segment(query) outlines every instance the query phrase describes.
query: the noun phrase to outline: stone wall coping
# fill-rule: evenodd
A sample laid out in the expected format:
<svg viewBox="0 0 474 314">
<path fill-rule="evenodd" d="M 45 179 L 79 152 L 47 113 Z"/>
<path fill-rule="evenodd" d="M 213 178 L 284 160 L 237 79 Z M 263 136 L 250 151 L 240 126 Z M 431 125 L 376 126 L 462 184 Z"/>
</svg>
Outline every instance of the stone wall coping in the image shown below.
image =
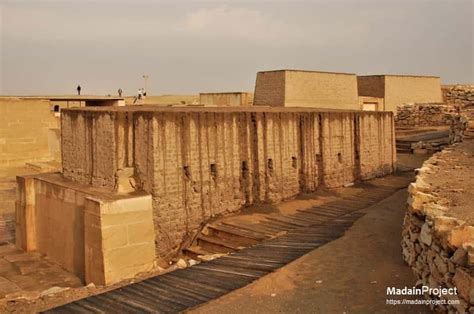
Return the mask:
<svg viewBox="0 0 474 314">
<path fill-rule="evenodd" d="M 356 113 L 364 115 L 371 115 L 394 114 L 390 111 L 371 111 L 353 110 L 322 108 L 300 107 L 279 107 L 261 106 L 239 107 L 214 107 L 182 106 L 170 107 L 172 106 L 154 105 L 135 105 L 133 106 L 111 107 L 113 106 L 84 107 L 66 108 L 62 109 L 62 113 L 77 112 L 75 111 L 84 112 L 151 112 L 174 113 L 239 113 L 304 113 L 312 112 L 319 113 Z"/>
<path fill-rule="evenodd" d="M 51 173 L 46 173 L 29 175 L 19 176 L 16 177 L 21 179 L 28 178 L 53 184 L 79 192 L 87 194 L 94 200 L 99 202 L 103 201 L 107 202 L 142 197 L 147 197 L 150 195 L 143 191 L 136 191 L 131 193 L 121 194 L 116 193 L 108 191 L 108 190 L 90 186 L 66 179 L 58 172 Z"/>
</svg>

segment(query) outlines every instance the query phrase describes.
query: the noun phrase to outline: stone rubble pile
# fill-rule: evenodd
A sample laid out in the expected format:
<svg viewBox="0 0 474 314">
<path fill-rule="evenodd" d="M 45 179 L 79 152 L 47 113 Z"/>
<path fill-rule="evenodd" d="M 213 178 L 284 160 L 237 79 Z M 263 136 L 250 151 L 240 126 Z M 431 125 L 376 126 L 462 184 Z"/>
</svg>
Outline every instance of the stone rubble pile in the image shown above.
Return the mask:
<svg viewBox="0 0 474 314">
<path fill-rule="evenodd" d="M 445 102 L 454 104 L 459 105 L 462 107 L 474 106 L 474 85 L 456 85 L 449 88 L 443 89 L 443 97 Z"/>
<path fill-rule="evenodd" d="M 410 185 L 409 190 L 408 206 L 404 221 L 402 235 L 402 252 L 404 260 L 412 269 L 418 279 L 417 285 L 422 285 L 436 288 L 440 287 L 451 288 L 457 287 L 458 295 L 447 295 L 440 298 L 455 300 L 459 300 L 459 304 L 447 304 L 431 305 L 432 309 L 442 312 L 455 313 L 474 313 L 474 226 L 462 220 L 447 215 L 447 201 L 439 197 L 433 190 L 433 186 L 427 183 L 427 177 L 436 175 L 439 163 L 446 158 L 447 150 L 436 154 L 424 163 L 423 167 L 419 169 L 416 181 Z M 424 295 L 429 299 L 438 298 L 431 295 Z"/>
<path fill-rule="evenodd" d="M 447 145 L 463 141 L 465 133 L 469 125 L 468 117 L 464 113 L 460 113 L 459 107 L 441 103 L 410 103 L 401 105 L 397 109 L 397 115 L 395 118 L 395 123 L 397 127 L 404 128 L 433 127 L 449 127 L 449 135 L 435 140 L 418 141 L 411 144 L 411 150 L 425 151 L 432 153 L 440 151 Z"/>
<path fill-rule="evenodd" d="M 442 103 L 407 103 L 397 107 L 397 114 L 395 118 L 395 122 L 396 126 L 405 127 L 418 127 L 441 126 L 451 125 L 453 118 L 460 114 L 456 107 Z"/>
</svg>

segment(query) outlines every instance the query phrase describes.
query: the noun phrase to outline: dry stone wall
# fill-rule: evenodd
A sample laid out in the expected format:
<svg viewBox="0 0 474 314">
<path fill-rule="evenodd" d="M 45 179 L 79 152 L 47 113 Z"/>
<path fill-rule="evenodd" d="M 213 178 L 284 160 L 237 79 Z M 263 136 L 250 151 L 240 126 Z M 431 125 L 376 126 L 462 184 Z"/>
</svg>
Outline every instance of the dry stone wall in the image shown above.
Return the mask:
<svg viewBox="0 0 474 314">
<path fill-rule="evenodd" d="M 474 85 L 454 85 L 456 86 L 444 87 L 443 90 L 443 98 L 445 102 L 453 104 L 460 105 L 461 107 L 465 107 L 474 106 Z"/>
<path fill-rule="evenodd" d="M 115 191 L 125 182 L 152 195 L 157 254 L 162 256 L 176 250 L 194 235 L 196 230 L 209 219 L 217 215 L 237 211 L 244 206 L 256 203 L 270 203 L 293 197 L 299 193 L 315 191 L 320 186 L 337 187 L 392 172 L 395 166 L 395 159 L 393 117 L 391 113 L 341 112 L 322 112 L 314 110 L 261 108 L 256 110 L 243 108 L 229 110 L 224 108 L 162 109 L 141 109 L 124 110 L 90 109 L 72 109 L 63 111 L 63 160 L 64 176 L 72 180 Z"/>
<path fill-rule="evenodd" d="M 452 106 L 442 103 L 407 103 L 397 107 L 397 113 L 395 117 L 395 122 L 396 126 L 405 127 L 414 127 L 437 126 L 446 126 L 451 124 L 454 117 L 460 113 Z"/>
<path fill-rule="evenodd" d="M 448 190 L 446 183 L 453 187 L 452 179 L 441 186 L 430 182 L 436 179 L 440 174 L 440 169 L 445 168 L 445 172 L 451 173 L 454 178 L 460 174 L 453 170 L 462 168 L 456 162 L 450 163 L 449 151 L 445 150 L 434 155 L 419 168 L 416 182 L 410 185 L 407 211 L 404 219 L 402 235 L 402 251 L 404 260 L 412 269 L 418 279 L 418 284 L 428 286 L 432 288 L 457 288 L 458 296 L 443 296 L 447 300 L 459 300 L 459 304 L 441 304 L 435 307 L 438 312 L 445 312 L 472 313 L 474 309 L 474 228 L 471 218 L 467 218 L 471 214 L 468 209 L 468 216 L 458 214 L 454 208 L 459 206 L 461 189 L 450 190 L 456 200 L 454 203 L 438 192 Z M 466 151 L 460 150 L 459 155 L 466 159 Z M 428 299 L 437 297 L 425 295 Z M 454 164 L 454 168 L 449 166 Z M 468 203 L 466 208 L 470 208 Z"/>
<path fill-rule="evenodd" d="M 449 137 L 449 143 L 461 142 L 464 137 L 464 133 L 468 126 L 468 116 L 463 113 L 457 108 L 451 105 L 442 103 L 413 103 L 401 105 L 397 109 L 397 114 L 395 118 L 396 127 L 400 127 L 404 128 L 409 127 L 415 128 L 420 127 L 437 127 L 448 126 L 450 130 Z"/>
</svg>

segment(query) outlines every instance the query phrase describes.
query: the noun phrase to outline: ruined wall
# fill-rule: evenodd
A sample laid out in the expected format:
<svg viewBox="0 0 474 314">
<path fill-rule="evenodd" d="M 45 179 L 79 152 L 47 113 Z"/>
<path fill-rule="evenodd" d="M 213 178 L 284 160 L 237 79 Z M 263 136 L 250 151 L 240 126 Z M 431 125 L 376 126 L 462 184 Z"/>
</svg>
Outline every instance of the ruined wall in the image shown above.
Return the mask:
<svg viewBox="0 0 474 314">
<path fill-rule="evenodd" d="M 385 76 L 385 110 L 396 112 L 397 106 L 406 103 L 414 102 L 417 103 L 437 103 L 442 102 L 440 79 L 439 77 L 428 77 L 406 76 Z"/>
<path fill-rule="evenodd" d="M 463 85 L 459 84 L 454 86 L 442 86 L 443 96 L 443 101 L 452 104 L 459 105 L 462 107 L 474 107 L 474 85 L 467 85 L 469 84 Z"/>
<path fill-rule="evenodd" d="M 465 177 L 472 169 L 472 143 L 471 148 L 469 152 L 464 145 L 462 149 L 456 147 L 448 149 L 434 155 L 419 169 L 416 181 L 409 186 L 409 194 L 407 210 L 403 224 L 402 239 L 402 252 L 404 260 L 412 269 L 420 284 L 434 288 L 457 288 L 457 295 L 445 295 L 440 298 L 453 301 L 459 300 L 459 304 L 437 304 L 434 311 L 442 313 L 472 313 L 474 309 L 474 231 L 472 209 L 472 191 L 466 188 Z M 428 299 L 441 299 L 433 295 L 424 295 Z"/>
<path fill-rule="evenodd" d="M 126 113 L 110 112 L 105 112 L 93 115 L 81 114 L 72 111 L 65 115 L 62 115 L 61 124 L 61 141 L 63 164 L 63 175 L 67 178 L 85 184 L 90 184 L 97 187 L 102 187 L 112 190 L 116 190 L 117 176 L 117 169 L 121 169 L 127 167 L 132 157 L 132 151 L 121 146 L 125 145 L 129 145 L 131 136 L 128 116 Z"/>
<path fill-rule="evenodd" d="M 356 143 L 358 143 L 358 149 L 355 156 L 356 164 L 356 169 L 360 169 L 360 173 L 356 177 L 366 180 L 376 177 L 379 177 L 391 172 L 396 162 L 395 131 L 393 120 L 393 116 L 388 114 L 379 115 L 374 113 L 368 113 L 358 116 L 358 124 L 356 136 Z"/>
<path fill-rule="evenodd" d="M 459 115 L 459 111 L 453 107 L 442 103 L 407 103 L 409 104 L 404 104 L 397 107 L 397 113 L 395 117 L 395 122 L 396 126 L 405 127 L 414 127 L 437 126 L 446 126 L 451 124 L 452 116 Z"/>
<path fill-rule="evenodd" d="M 239 210 L 242 206 L 264 202 L 277 202 L 294 196 L 302 191 L 313 192 L 321 185 L 335 187 L 389 173 L 394 170 L 395 158 L 392 113 L 332 112 L 262 109 L 254 111 L 247 109 L 224 110 L 199 108 L 189 109 L 133 110 L 129 112 L 109 110 L 66 110 L 63 114 L 63 143 L 83 143 L 82 151 L 90 151 L 97 143 L 106 140 L 115 143 L 115 147 L 109 147 L 106 152 L 108 157 L 101 160 L 91 159 L 90 165 L 83 166 L 81 161 L 78 166 L 88 169 L 88 176 L 78 175 L 74 153 L 78 147 L 71 145 L 63 146 L 64 175 L 71 179 L 115 191 L 123 170 L 133 166 L 130 178 L 135 188 L 144 190 L 152 195 L 157 251 L 159 255 L 171 254 L 194 235 L 195 230 L 213 216 Z M 104 185 L 102 180 L 94 180 L 94 168 L 105 162 L 110 169 L 109 181 Z M 76 124 L 101 128 L 92 141 L 75 138 L 89 136 L 83 128 L 71 127 Z"/>
<path fill-rule="evenodd" d="M 52 110 L 50 102 L 46 100 L 11 98 L 0 98 L 0 167 L 18 166 L 31 161 L 52 160 L 55 156 L 54 149 L 50 150 L 51 146 L 57 145 L 56 139 L 49 134 L 51 129 L 58 129 L 59 120 Z"/>
<path fill-rule="evenodd" d="M 253 103 L 253 93 L 238 92 L 230 93 L 223 92 L 221 93 L 200 93 L 199 97 L 200 99 L 199 103 L 202 104 L 212 106 L 251 106 Z"/>
<path fill-rule="evenodd" d="M 289 70 L 262 72 L 257 73 L 257 78 L 255 92 L 255 105 L 279 106 L 292 107 L 310 107 L 358 110 L 357 77 L 353 74 Z"/>
<path fill-rule="evenodd" d="M 436 127 L 449 127 L 449 143 L 461 142 L 464 138 L 464 134 L 468 127 L 468 116 L 460 111 L 459 109 L 450 104 L 438 103 L 429 103 L 425 104 L 416 103 L 412 104 L 406 104 L 398 106 L 395 118 L 395 126 L 401 128 Z M 419 148 L 425 147 L 429 149 L 433 148 L 427 143 L 420 142 Z"/>
</svg>

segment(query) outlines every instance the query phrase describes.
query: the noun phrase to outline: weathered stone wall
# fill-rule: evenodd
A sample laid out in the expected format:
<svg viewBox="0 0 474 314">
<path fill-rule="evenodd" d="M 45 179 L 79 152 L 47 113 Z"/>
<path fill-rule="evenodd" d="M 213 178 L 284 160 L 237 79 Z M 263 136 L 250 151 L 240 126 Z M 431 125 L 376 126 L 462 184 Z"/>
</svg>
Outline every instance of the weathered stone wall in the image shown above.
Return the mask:
<svg viewBox="0 0 474 314">
<path fill-rule="evenodd" d="M 395 133 L 393 121 L 393 116 L 388 114 L 366 113 L 359 116 L 358 130 L 356 134 L 359 148 L 358 150 L 359 158 L 356 157 L 356 169 L 360 166 L 360 173 L 355 176 L 367 180 L 376 177 L 382 176 L 392 171 L 394 166 L 396 150 L 395 145 Z"/>
<path fill-rule="evenodd" d="M 57 129 L 59 125 L 59 120 L 52 110 L 50 102 L 46 100 L 11 98 L 0 98 L 0 167 L 7 167 L 23 165 L 26 162 L 35 161 L 50 160 L 57 156 L 54 150 L 50 150 L 50 146 L 57 146 L 57 143 L 49 143 L 49 140 L 57 140 L 49 134 L 51 129 Z"/>
<path fill-rule="evenodd" d="M 117 113 L 103 113 L 90 116 L 72 112 L 63 116 L 61 120 L 61 130 L 62 134 L 61 141 L 63 164 L 63 175 L 67 178 L 85 184 L 91 184 L 97 187 L 102 187 L 112 190 L 116 188 L 116 172 L 119 167 L 122 168 L 126 162 L 124 159 L 129 157 L 119 153 L 127 151 L 118 146 L 127 144 L 124 138 L 127 125 L 125 120 L 123 124 L 115 122 L 125 118 L 124 114 L 120 115 Z"/>
<path fill-rule="evenodd" d="M 395 122 L 396 126 L 405 127 L 415 127 L 438 126 L 444 126 L 451 125 L 454 116 L 459 115 L 459 111 L 452 106 L 447 105 L 443 103 L 406 103 L 408 104 L 403 104 L 397 107 L 397 113 L 395 117 Z"/>
<path fill-rule="evenodd" d="M 474 309 L 474 227 L 472 223 L 472 209 L 469 205 L 470 200 L 462 200 L 463 189 L 455 189 L 455 178 L 461 174 L 455 174 L 456 170 L 463 167 L 456 162 L 450 162 L 450 152 L 446 150 L 434 155 L 419 168 L 416 182 L 410 185 L 407 211 L 404 219 L 402 235 L 402 251 L 404 260 L 412 269 L 419 280 L 417 284 L 421 284 L 434 288 L 450 288 L 457 287 L 458 296 L 449 296 L 442 297 L 451 300 L 460 300 L 460 304 L 444 305 L 435 306 L 439 312 L 445 312 L 472 313 Z M 441 185 L 432 183 L 440 175 L 446 178 Z M 459 150 L 459 155 L 466 159 L 467 151 Z M 441 190 L 444 194 L 451 193 L 448 197 L 439 195 Z M 430 299 L 437 298 L 430 295 L 425 296 Z M 464 206 L 464 211 L 459 210 L 460 206 Z M 465 187 L 462 182 L 456 184 Z M 448 174 L 452 175 L 451 180 Z"/>
<path fill-rule="evenodd" d="M 439 103 L 415 103 L 411 104 L 406 104 L 402 105 L 397 108 L 397 114 L 395 117 L 395 123 L 396 127 L 406 128 L 407 127 L 415 128 L 420 127 L 441 127 L 445 126 L 449 127 L 449 143 L 461 142 L 464 137 L 464 133 L 468 126 L 468 117 L 457 108 L 449 104 Z"/>
<path fill-rule="evenodd" d="M 322 72 L 290 70 L 259 72 L 257 76 L 255 91 L 255 105 L 294 107 L 308 107 L 358 110 L 357 77 L 353 74 Z"/>
<path fill-rule="evenodd" d="M 306 109 L 224 109 L 189 108 L 147 109 L 142 108 L 135 110 L 64 110 L 63 115 L 63 165 L 66 178 L 115 191 L 122 172 L 133 167 L 130 179 L 136 189 L 142 189 L 152 194 L 158 254 L 163 255 L 176 249 L 206 221 L 213 216 L 239 210 L 242 206 L 262 202 L 275 202 L 292 197 L 303 191 L 314 191 L 321 185 L 335 187 L 393 172 L 395 161 L 393 122 L 392 113 L 336 112 L 322 112 Z M 79 162 L 77 149 L 88 152 L 108 140 L 110 145 L 103 153 L 108 157 L 103 159 L 89 158 Z M 94 168 L 107 167 L 107 181 L 100 180 Z M 90 125 L 96 135 L 88 140 L 77 138 L 90 136 L 83 126 Z M 82 171 L 77 172 L 78 164 Z"/>
</svg>

